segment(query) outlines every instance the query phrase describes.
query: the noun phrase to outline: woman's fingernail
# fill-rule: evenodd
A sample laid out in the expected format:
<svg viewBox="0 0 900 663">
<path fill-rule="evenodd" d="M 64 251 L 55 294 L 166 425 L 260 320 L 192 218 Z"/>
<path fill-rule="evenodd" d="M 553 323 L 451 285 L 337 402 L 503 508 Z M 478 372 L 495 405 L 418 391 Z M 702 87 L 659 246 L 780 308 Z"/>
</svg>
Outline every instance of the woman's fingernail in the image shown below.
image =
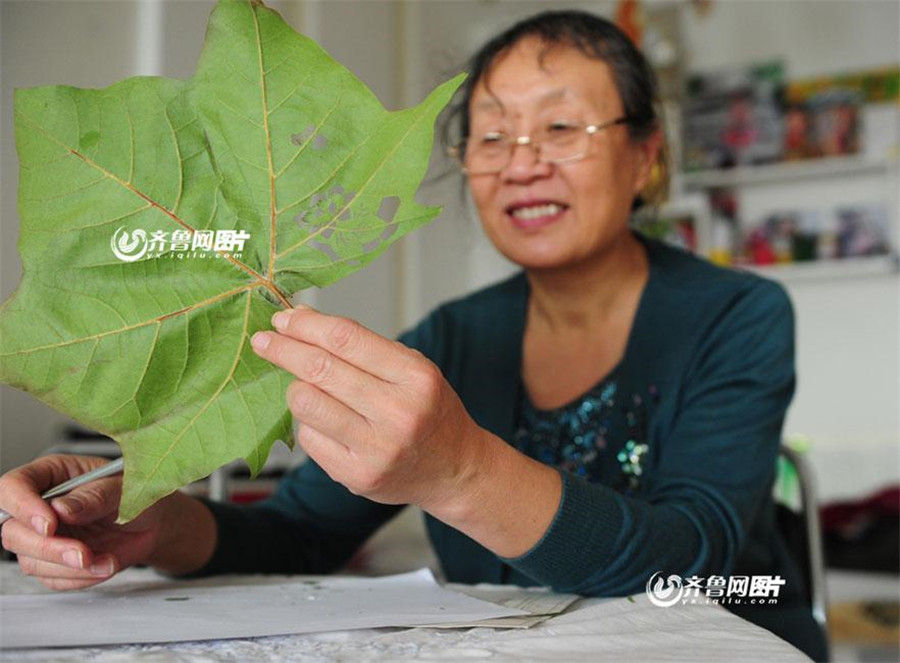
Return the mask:
<svg viewBox="0 0 900 663">
<path fill-rule="evenodd" d="M 273 315 L 271 320 L 272 324 L 277 330 L 281 331 L 285 330 L 288 326 L 290 319 L 290 313 L 287 311 L 279 311 Z"/>
<path fill-rule="evenodd" d="M 97 576 L 110 576 L 114 571 L 114 566 L 112 560 L 107 560 L 105 561 L 92 564 L 90 568 L 90 574 Z"/>
<path fill-rule="evenodd" d="M 43 536 L 47 536 L 49 532 L 49 528 L 50 524 L 48 520 L 41 516 L 34 516 L 31 520 L 32 525 L 37 532 Z"/>
<path fill-rule="evenodd" d="M 80 500 L 79 500 L 70 497 L 59 500 L 59 505 L 69 516 L 80 512 L 83 510 L 84 506 Z"/>
<path fill-rule="evenodd" d="M 256 332 L 251 339 L 251 344 L 255 350 L 260 351 L 264 350 L 268 346 L 270 342 L 270 338 L 268 333 L 263 332 Z"/>
<path fill-rule="evenodd" d="M 83 558 L 83 554 L 80 550 L 74 549 L 69 549 L 64 552 L 62 556 L 63 562 L 68 566 L 75 569 L 83 569 L 84 565 Z"/>
</svg>

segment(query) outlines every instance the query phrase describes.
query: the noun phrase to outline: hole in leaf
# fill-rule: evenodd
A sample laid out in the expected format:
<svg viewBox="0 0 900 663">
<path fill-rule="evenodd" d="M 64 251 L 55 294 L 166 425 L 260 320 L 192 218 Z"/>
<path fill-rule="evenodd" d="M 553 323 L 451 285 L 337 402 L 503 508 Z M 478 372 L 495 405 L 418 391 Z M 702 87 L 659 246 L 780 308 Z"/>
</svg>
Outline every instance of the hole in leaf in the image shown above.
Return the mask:
<svg viewBox="0 0 900 663">
<path fill-rule="evenodd" d="M 314 248 L 321 251 L 327 255 L 331 260 L 335 261 L 339 261 L 341 258 L 330 245 L 320 242 L 316 241 L 309 244 Z"/>
<path fill-rule="evenodd" d="M 338 217 L 340 221 L 346 221 L 352 218 L 350 207 L 352 201 L 355 197 L 356 193 L 351 191 L 347 193 L 344 197 L 343 203 L 344 211 Z"/>
<path fill-rule="evenodd" d="M 324 210 L 317 208 L 303 212 L 293 217 L 299 228 L 307 228 L 311 226 L 314 227 L 318 225 L 325 215 Z"/>
<path fill-rule="evenodd" d="M 335 185 L 323 193 L 316 193 L 310 196 L 308 209 L 294 216 L 295 223 L 301 228 L 307 228 L 311 226 L 319 226 L 326 223 L 330 224 L 336 219 L 343 221 L 353 218 L 349 206 L 355 196 L 355 192 L 348 192 L 340 185 Z M 323 236 L 328 237 L 330 232 Z"/>
<path fill-rule="evenodd" d="M 379 237 L 363 245 L 364 251 L 368 253 L 376 249 L 383 243 L 391 238 L 396 233 L 397 227 L 397 223 L 391 223 L 383 230 Z"/>
<path fill-rule="evenodd" d="M 378 217 L 387 222 L 392 222 L 399 208 L 400 204 L 400 198 L 397 196 L 390 196 L 382 199 L 377 215 Z"/>
<path fill-rule="evenodd" d="M 294 145 L 299 146 L 311 138 L 315 132 L 315 125 L 309 125 L 303 132 L 291 135 L 291 141 Z"/>
</svg>

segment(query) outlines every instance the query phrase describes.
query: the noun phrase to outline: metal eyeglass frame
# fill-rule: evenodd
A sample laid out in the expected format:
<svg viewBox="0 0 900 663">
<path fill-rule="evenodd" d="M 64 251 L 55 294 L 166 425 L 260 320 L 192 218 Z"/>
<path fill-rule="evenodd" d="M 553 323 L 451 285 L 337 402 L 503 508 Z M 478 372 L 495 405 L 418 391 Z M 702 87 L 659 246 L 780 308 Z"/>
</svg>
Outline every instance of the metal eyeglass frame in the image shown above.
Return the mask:
<svg viewBox="0 0 900 663">
<path fill-rule="evenodd" d="M 510 140 L 507 159 L 503 165 L 495 170 L 483 171 L 472 173 L 465 165 L 463 155 L 464 151 L 463 146 L 467 140 L 460 141 L 460 143 L 447 149 L 448 154 L 456 160 L 462 172 L 467 175 L 492 175 L 503 171 L 509 164 L 512 159 L 514 147 L 528 145 L 534 149 L 539 162 L 556 164 L 569 163 L 583 159 L 587 154 L 587 149 L 576 155 L 558 159 L 544 159 L 541 149 L 541 143 L 534 141 L 530 135 L 523 135 Z M 618 118 L 603 123 L 585 125 L 583 129 L 589 137 L 597 133 L 603 129 L 622 124 L 629 124 L 631 120 L 630 116 L 624 115 Z"/>
</svg>

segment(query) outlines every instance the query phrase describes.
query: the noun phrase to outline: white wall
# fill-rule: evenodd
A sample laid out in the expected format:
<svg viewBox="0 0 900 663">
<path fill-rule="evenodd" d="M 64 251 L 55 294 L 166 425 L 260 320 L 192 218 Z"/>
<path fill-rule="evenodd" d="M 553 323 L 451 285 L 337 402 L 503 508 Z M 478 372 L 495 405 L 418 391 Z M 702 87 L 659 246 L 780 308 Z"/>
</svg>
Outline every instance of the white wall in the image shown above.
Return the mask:
<svg viewBox="0 0 900 663">
<path fill-rule="evenodd" d="M 684 35 L 688 59 L 693 70 L 702 71 L 783 57 L 787 62 L 789 76 L 799 78 L 853 71 L 897 62 L 900 57 L 897 38 L 900 31 L 900 5 L 894 0 L 718 0 L 706 15 L 685 10 Z"/>
</svg>

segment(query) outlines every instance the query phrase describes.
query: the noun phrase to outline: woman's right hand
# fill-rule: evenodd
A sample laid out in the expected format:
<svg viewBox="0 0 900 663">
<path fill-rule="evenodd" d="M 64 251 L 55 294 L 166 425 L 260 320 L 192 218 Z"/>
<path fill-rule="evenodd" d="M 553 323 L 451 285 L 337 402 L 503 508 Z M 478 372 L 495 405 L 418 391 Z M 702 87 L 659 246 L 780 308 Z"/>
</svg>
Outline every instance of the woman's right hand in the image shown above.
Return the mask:
<svg viewBox="0 0 900 663">
<path fill-rule="evenodd" d="M 4 548 L 17 554 L 22 573 L 34 576 L 46 587 L 56 590 L 75 590 L 98 584 L 131 565 L 150 562 L 160 537 L 163 515 L 177 494 L 161 500 L 126 525 L 115 524 L 122 485 L 122 475 L 95 480 L 47 503 L 39 496 L 54 486 L 106 463 L 102 458 L 62 455 L 53 455 L 39 458 L 0 477 L 0 507 L 13 517 L 2 526 L 2 542 Z"/>
</svg>

